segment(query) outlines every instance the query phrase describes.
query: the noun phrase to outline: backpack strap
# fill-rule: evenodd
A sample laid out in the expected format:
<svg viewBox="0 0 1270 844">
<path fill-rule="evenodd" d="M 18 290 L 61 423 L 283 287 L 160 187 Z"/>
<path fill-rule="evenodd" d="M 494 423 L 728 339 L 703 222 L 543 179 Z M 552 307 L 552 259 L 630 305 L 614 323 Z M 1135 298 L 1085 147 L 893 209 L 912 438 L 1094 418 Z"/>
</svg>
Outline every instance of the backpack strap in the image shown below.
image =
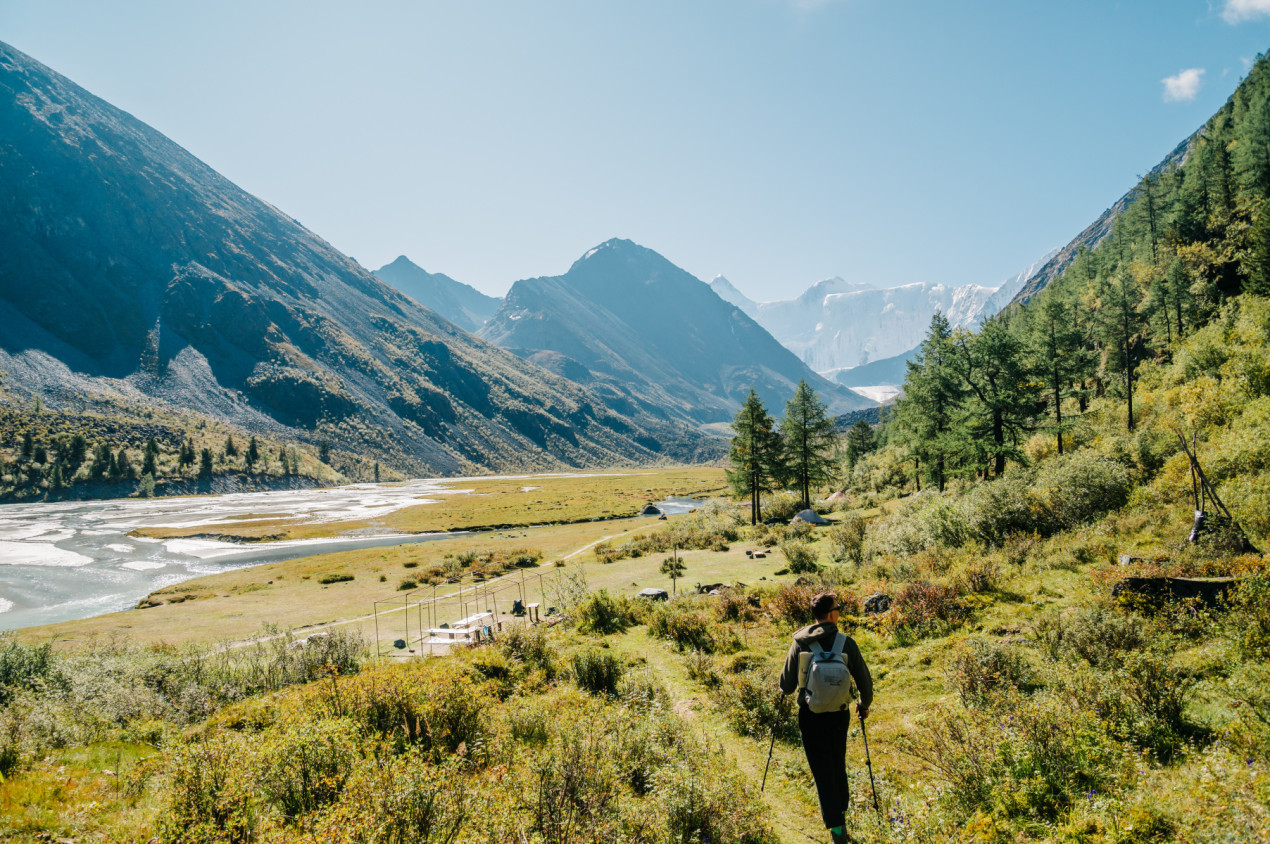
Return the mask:
<svg viewBox="0 0 1270 844">
<path fill-rule="evenodd" d="M 837 657 L 842 655 L 847 638 L 845 634 L 839 632 L 836 636 L 831 652 L 833 656 Z"/>
<path fill-rule="evenodd" d="M 810 645 L 810 649 L 813 655 L 813 658 L 817 657 L 821 657 L 826 653 L 820 645 L 818 641 L 814 640 L 811 640 Z"/>
</svg>

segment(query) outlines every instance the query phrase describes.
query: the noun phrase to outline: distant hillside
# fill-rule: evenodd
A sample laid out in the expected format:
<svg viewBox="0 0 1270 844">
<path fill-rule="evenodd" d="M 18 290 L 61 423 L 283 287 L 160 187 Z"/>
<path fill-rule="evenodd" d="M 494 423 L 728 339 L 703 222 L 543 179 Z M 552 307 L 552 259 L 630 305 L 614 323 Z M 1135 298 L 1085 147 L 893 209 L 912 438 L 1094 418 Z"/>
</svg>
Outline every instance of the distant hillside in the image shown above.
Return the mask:
<svg viewBox="0 0 1270 844">
<path fill-rule="evenodd" d="M 1115 221 L 1139 195 L 1139 187 L 1135 187 L 1124 195 L 1064 247 L 1052 254 L 1010 301 L 1002 304 L 996 310 L 1002 310 L 1007 304 L 1026 303 L 1058 277 L 1071 265 L 1081 251 L 1094 249 L 1112 232 Z M 1202 129 L 1183 141 L 1148 173 L 1153 179 L 1185 162 L 1188 152 L 1195 141 L 1202 133 Z"/>
<path fill-rule="evenodd" d="M 849 282 L 837 277 L 818 282 L 795 299 L 757 303 L 747 298 L 721 275 L 710 284 L 721 297 L 737 305 L 812 368 L 823 374 L 858 367 L 904 354 L 919 344 L 937 310 L 945 314 L 954 326 L 972 327 L 998 312 L 1052 256 L 1052 252 L 1018 274 L 994 287 L 970 285 L 960 287 L 931 283 L 916 283 L 883 289 L 864 282 Z M 903 382 L 902 366 L 899 381 L 872 381 L 868 384 Z M 853 386 L 865 384 L 853 375 Z"/>
<path fill-rule="evenodd" d="M 163 135 L 6 44 L 0 44 L 0 314 L 0 368 L 11 396 L 40 396 L 50 407 L 90 404 L 96 395 L 132 402 L 154 401 L 288 438 L 329 439 L 337 449 L 373 454 L 409 473 L 450 473 L 492 469 L 536 469 L 698 455 L 704 439 L 688 429 L 641 413 L 616 414 L 585 389 L 477 339 L 391 288 L 276 208 L 246 193 Z"/>
<path fill-rule="evenodd" d="M 898 385 L 903 383 L 907 375 L 907 362 L 916 356 L 919 348 L 916 347 L 896 356 L 879 360 L 860 366 L 826 372 L 825 376 L 838 383 L 850 387 L 861 387 L 879 385 Z"/>
<path fill-rule="evenodd" d="M 836 414 L 870 405 L 869 401 L 818 376 L 739 309 L 721 299 L 710 287 L 652 250 L 615 238 L 589 251 L 562 276 L 516 281 L 494 318 L 480 331 L 481 336 L 606 396 L 610 407 L 624 413 L 639 411 L 699 423 L 729 421 L 751 386 L 778 412 L 801 378 L 813 384 Z"/>
<path fill-rule="evenodd" d="M 374 275 L 411 298 L 467 331 L 476 332 L 496 311 L 502 299 L 484 294 L 472 287 L 457 281 L 444 274 L 426 272 L 403 255 L 392 262 L 374 271 Z"/>
</svg>

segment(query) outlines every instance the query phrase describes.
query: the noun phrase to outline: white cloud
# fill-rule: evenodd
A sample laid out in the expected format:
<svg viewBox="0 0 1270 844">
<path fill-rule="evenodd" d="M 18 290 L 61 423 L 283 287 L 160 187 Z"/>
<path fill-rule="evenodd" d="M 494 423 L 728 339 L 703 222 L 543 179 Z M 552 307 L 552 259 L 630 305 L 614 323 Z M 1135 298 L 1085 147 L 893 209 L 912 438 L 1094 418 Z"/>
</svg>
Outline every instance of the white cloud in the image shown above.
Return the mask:
<svg viewBox="0 0 1270 844">
<path fill-rule="evenodd" d="M 1227 0 L 1221 16 L 1228 24 L 1235 24 L 1261 17 L 1270 16 L 1270 0 Z"/>
<path fill-rule="evenodd" d="M 1175 75 L 1163 79 L 1164 91 L 1163 97 L 1166 102 L 1189 102 L 1195 98 L 1200 88 L 1201 79 L 1206 70 L 1199 68 L 1190 68 L 1182 71 Z"/>
</svg>

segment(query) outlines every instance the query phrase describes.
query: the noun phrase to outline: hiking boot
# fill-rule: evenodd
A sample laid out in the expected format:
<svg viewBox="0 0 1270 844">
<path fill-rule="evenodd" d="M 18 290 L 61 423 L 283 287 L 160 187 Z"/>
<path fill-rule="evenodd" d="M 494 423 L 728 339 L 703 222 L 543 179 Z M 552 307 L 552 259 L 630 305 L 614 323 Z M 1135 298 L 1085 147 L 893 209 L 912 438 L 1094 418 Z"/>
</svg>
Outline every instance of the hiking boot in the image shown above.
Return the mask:
<svg viewBox="0 0 1270 844">
<path fill-rule="evenodd" d="M 851 844 L 851 840 L 845 830 L 841 833 L 836 833 L 831 830 L 829 830 L 831 834 L 833 844 Z"/>
</svg>

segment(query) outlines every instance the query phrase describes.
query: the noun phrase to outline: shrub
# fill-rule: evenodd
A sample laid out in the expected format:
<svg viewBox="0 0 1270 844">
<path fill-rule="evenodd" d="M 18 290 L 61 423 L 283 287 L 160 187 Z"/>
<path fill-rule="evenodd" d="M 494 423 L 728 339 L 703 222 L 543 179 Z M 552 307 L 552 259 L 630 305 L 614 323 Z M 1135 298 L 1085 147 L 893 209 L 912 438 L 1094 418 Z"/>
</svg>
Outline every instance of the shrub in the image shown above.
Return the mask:
<svg viewBox="0 0 1270 844">
<path fill-rule="evenodd" d="M 712 654 L 722 645 L 713 634 L 716 624 L 703 612 L 686 601 L 680 600 L 659 605 L 653 608 L 648 624 L 649 634 L 673 642 L 679 651 L 696 650 Z"/>
<path fill-rule="evenodd" d="M 1035 676 L 1026 658 L 1017 648 L 999 643 L 973 640 L 955 654 L 948 670 L 948 676 L 950 684 L 967 707 L 988 705 L 1003 691 L 1014 690 L 1024 690 L 1033 684 Z"/>
<path fill-rule="evenodd" d="M 774 619 L 796 627 L 801 627 L 814 622 L 814 617 L 811 608 L 813 598 L 821 591 L 810 585 L 798 585 L 794 584 L 781 586 L 764 601 L 764 608 Z"/>
<path fill-rule="evenodd" d="M 788 561 L 790 572 L 797 574 L 809 573 L 817 571 L 817 555 L 810 544 L 804 541 L 796 540 L 786 540 L 780 544 L 780 549 Z"/>
<path fill-rule="evenodd" d="M 997 547 L 1010 536 L 1035 532 L 1047 533 L 1049 526 L 1048 514 L 1033 495 L 1030 486 L 1031 472 L 1020 468 L 992 481 L 976 485 L 958 503 L 964 522 L 966 538 L 977 540 L 988 546 Z"/>
<path fill-rule="evenodd" d="M 579 688 L 594 694 L 602 694 L 614 697 L 618 695 L 618 686 L 623 674 L 623 666 L 617 657 L 610 652 L 591 649 L 574 655 L 572 662 L 574 679 Z"/>
<path fill-rule="evenodd" d="M 168 777 L 167 803 L 160 817 L 158 838 L 162 841 L 193 844 L 197 842 L 225 842 L 229 844 L 244 844 L 257 840 L 258 815 L 252 796 L 251 778 L 243 776 L 243 765 L 250 760 L 251 749 L 241 736 L 218 735 L 196 744 L 180 744 L 166 754 L 165 766 Z"/>
<path fill-rule="evenodd" d="M 942 704 L 899 742 L 906 752 L 926 763 L 948 787 L 944 798 L 963 818 L 976 812 L 1031 821 L 1054 821 L 1064 816 L 1083 795 L 1115 789 L 1129 783 L 1133 770 L 1132 762 L 1086 712 L 1071 706 L 1069 702 L 1043 694 L 1033 697 L 1014 697 L 1003 705 L 1012 714 L 1008 719 L 980 709 L 960 710 Z"/>
<path fill-rule="evenodd" d="M 259 787 L 262 795 L 288 819 L 294 820 L 338 799 L 349 776 L 357 754 L 355 736 L 351 723 L 343 719 L 325 719 L 312 723 L 302 723 L 292 727 L 269 743 L 261 751 L 261 767 L 259 773 Z"/>
<path fill-rule="evenodd" d="M 612 598 L 604 588 L 592 593 L 574 608 L 572 614 L 577 629 L 582 633 L 600 635 L 624 632 L 633 621 L 633 611 L 627 598 Z"/>
<path fill-rule="evenodd" d="M 543 629 L 527 626 L 515 626 L 504 633 L 499 642 L 499 646 L 508 657 L 540 671 L 550 680 L 556 674 L 557 653 Z"/>
<path fill-rule="evenodd" d="M 1232 610 L 1228 618 L 1229 627 L 1240 651 L 1248 659 L 1270 659 L 1270 575 L 1265 571 L 1257 571 L 1242 578 L 1230 601 Z"/>
<path fill-rule="evenodd" d="M 1147 637 L 1141 621 L 1135 616 L 1124 615 L 1102 607 L 1068 612 L 1043 618 L 1033 633 L 1052 660 L 1083 660 L 1095 667 L 1113 667 L 1122 663 L 1125 653 L 1142 649 L 1146 645 Z"/>
<path fill-rule="evenodd" d="M 767 737 L 775 730 L 778 738 L 795 743 L 799 736 L 793 696 L 782 694 L 774 676 L 756 671 L 744 671 L 723 676 L 715 697 L 716 702 L 732 729 L 742 736 Z"/>
<path fill-rule="evenodd" d="M 851 562 L 858 565 L 863 562 L 866 530 L 866 521 L 858 515 L 849 515 L 837 524 L 830 528 L 828 533 L 832 559 L 836 562 Z"/>
<path fill-rule="evenodd" d="M 944 634 L 966 622 L 971 617 L 971 610 L 955 587 L 919 582 L 905 585 L 894 595 L 888 621 L 892 630 L 902 637 L 912 636 L 918 638 Z"/>
<path fill-rule="evenodd" d="M 327 585 L 336 583 L 352 581 L 355 579 L 353 574 L 328 574 L 320 577 L 318 581 L 319 584 Z"/>
<path fill-rule="evenodd" d="M 688 677 L 709 687 L 719 684 L 720 679 L 715 670 L 713 657 L 708 653 L 695 649 L 686 659 L 685 664 Z"/>
<path fill-rule="evenodd" d="M 802 510 L 800 497 L 792 492 L 780 492 L 762 496 L 760 503 L 762 514 L 766 520 L 787 523 Z"/>
<path fill-rule="evenodd" d="M 968 538 L 968 529 L 963 515 L 950 496 L 928 491 L 910 497 L 895 513 L 874 521 L 867 531 L 866 556 L 885 554 L 896 556 L 909 556 L 931 546 L 961 547 Z"/>
<path fill-rule="evenodd" d="M 19 689 L 28 688 L 38 681 L 51 682 L 61 685 L 53 659 L 51 642 L 38 645 L 25 645 L 9 634 L 0 634 L 0 706 L 7 705 Z"/>
<path fill-rule="evenodd" d="M 1047 461 L 1041 465 L 1034 483 L 1039 497 L 1044 503 L 1057 529 L 1071 528 L 1124 506 L 1132 489 L 1132 481 L 1126 468 L 1117 461 L 1088 452 L 1078 452 Z"/>
<path fill-rule="evenodd" d="M 757 600 L 753 600 L 742 591 L 735 589 L 726 589 L 717 597 L 715 606 L 719 619 L 725 621 L 733 621 L 750 622 L 755 621 Z"/>
<path fill-rule="evenodd" d="M 416 589 L 419 585 L 418 581 L 413 577 L 408 577 L 401 580 L 398 586 L 398 591 L 407 591 Z"/>
<path fill-rule="evenodd" d="M 338 809 L 323 815 L 313 830 L 313 839 L 319 841 L 356 841 L 368 844 L 434 844 L 447 844 L 454 841 L 468 818 L 468 796 L 464 776 L 452 766 L 438 768 L 430 765 L 416 753 L 409 752 L 399 757 L 380 758 L 358 765 L 346 785 Z"/>
</svg>

